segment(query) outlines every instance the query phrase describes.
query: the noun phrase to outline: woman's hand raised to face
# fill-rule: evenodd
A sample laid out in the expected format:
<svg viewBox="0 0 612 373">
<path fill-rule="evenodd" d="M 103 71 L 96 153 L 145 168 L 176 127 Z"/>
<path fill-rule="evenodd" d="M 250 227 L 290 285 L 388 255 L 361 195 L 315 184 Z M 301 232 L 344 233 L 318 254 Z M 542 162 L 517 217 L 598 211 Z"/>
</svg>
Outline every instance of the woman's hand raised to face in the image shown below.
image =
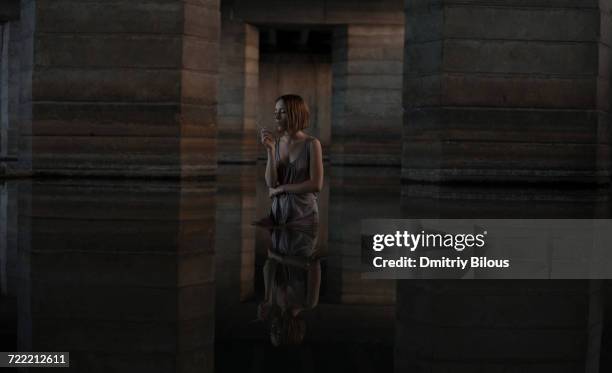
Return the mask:
<svg viewBox="0 0 612 373">
<path fill-rule="evenodd" d="M 274 188 L 269 188 L 269 197 L 271 198 L 275 196 L 285 192 L 285 191 L 282 185 L 281 186 Z"/>
<path fill-rule="evenodd" d="M 267 150 L 274 150 L 275 144 L 275 140 L 272 134 L 269 130 L 265 128 L 261 128 L 260 133 L 261 144 L 265 146 Z"/>
</svg>

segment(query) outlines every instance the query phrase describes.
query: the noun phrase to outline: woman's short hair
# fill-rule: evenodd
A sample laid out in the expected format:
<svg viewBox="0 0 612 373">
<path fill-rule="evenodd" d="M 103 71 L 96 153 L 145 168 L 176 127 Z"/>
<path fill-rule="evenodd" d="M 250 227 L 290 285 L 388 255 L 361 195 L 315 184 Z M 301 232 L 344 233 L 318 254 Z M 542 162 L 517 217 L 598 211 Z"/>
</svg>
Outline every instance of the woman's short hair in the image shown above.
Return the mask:
<svg viewBox="0 0 612 373">
<path fill-rule="evenodd" d="M 288 95 L 283 95 L 277 98 L 275 102 L 283 100 L 287 111 L 287 130 L 290 132 L 296 132 L 309 127 L 309 121 L 310 115 L 308 106 L 301 96 L 293 94 L 286 94 Z"/>
</svg>

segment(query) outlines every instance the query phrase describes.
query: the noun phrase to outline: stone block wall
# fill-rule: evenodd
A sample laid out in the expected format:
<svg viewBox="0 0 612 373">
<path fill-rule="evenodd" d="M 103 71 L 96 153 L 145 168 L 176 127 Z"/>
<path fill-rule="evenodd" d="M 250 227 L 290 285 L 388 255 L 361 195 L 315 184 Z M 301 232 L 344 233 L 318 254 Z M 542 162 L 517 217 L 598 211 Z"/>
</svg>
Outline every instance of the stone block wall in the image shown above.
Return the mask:
<svg viewBox="0 0 612 373">
<path fill-rule="evenodd" d="M 8 93 L 8 53 L 9 31 L 10 27 L 8 23 L 0 23 L 0 157 L 5 158 L 8 154 L 8 100 L 9 102 Z"/>
<path fill-rule="evenodd" d="M 598 67 L 597 92 L 598 132 L 598 139 L 597 168 L 605 170 L 609 181 L 612 171 L 612 153 L 609 146 L 612 142 L 612 118 L 610 114 L 612 107 L 612 34 L 611 30 L 612 26 L 612 0 L 599 0 L 599 14 L 600 22 L 599 27 L 598 50 Z"/>
<path fill-rule="evenodd" d="M 21 64 L 20 55 L 21 31 L 19 22 L 15 21 L 7 24 L 8 38 L 7 51 L 8 56 L 7 71 L 8 74 L 7 79 L 8 90 L 7 101 L 8 125 L 7 132 L 7 150 L 6 154 L 13 159 L 18 157 L 19 149 L 19 131 L 20 119 L 19 112 L 21 79 L 20 68 Z"/>
<path fill-rule="evenodd" d="M 362 0 L 358 1 L 346 0 L 294 0 L 289 3 L 283 0 L 259 0 L 257 1 L 240 1 L 235 4 L 234 11 L 237 16 L 250 22 L 265 24 L 320 24 L 336 25 L 345 24 L 403 24 L 403 17 L 402 11 L 403 7 L 402 0 Z"/>
<path fill-rule="evenodd" d="M 337 29 L 334 36 L 332 63 L 333 77 L 332 90 L 332 163 L 344 165 L 400 165 L 402 120 L 402 109 L 401 105 L 402 89 L 403 43 L 404 37 L 402 25 L 349 25 Z"/>
<path fill-rule="evenodd" d="M 19 116 L 20 108 L 20 82 L 21 78 L 20 69 L 21 40 L 20 5 L 19 1 L 10 0 L 2 3 L 0 7 L 0 28 L 1 32 L 0 49 L 1 53 L 0 60 L 0 134 L 0 175 L 17 173 L 19 168 L 19 132 L 20 120 Z"/>
<path fill-rule="evenodd" d="M 249 162 L 255 162 L 257 148 L 255 123 L 256 119 L 259 75 L 259 32 L 257 28 L 245 23 L 241 20 L 234 18 L 235 14 L 225 7 L 222 11 L 221 44 L 221 61 L 219 73 L 219 100 L 218 109 L 219 113 L 218 154 L 219 161 L 240 163 Z"/>
<path fill-rule="evenodd" d="M 39 174 L 95 176 L 194 177 L 213 175 L 216 166 L 216 116 L 219 24 L 219 0 L 178 1 L 120 1 L 110 4 L 103 1 L 84 2 L 69 0 L 29 0 L 21 16 L 27 24 L 24 43 L 29 45 L 23 63 L 26 73 L 21 82 L 28 87 L 31 79 L 31 92 L 25 92 L 25 102 L 31 102 L 32 125 L 22 135 L 31 148 L 33 170 Z"/>
<path fill-rule="evenodd" d="M 20 62 L 19 73 L 20 77 L 19 98 L 19 151 L 18 160 L 19 168 L 28 173 L 32 173 L 32 136 L 28 136 L 32 131 L 32 90 L 34 43 L 35 15 L 35 4 L 34 0 L 21 0 L 20 35 Z"/>
<path fill-rule="evenodd" d="M 609 180 L 609 122 L 598 101 L 607 101 L 607 83 L 601 85 L 601 77 L 609 75 L 607 66 L 606 25 L 599 26 L 607 17 L 593 0 L 576 2 L 558 1 L 475 1 L 471 2 L 406 0 L 406 25 L 404 105 L 405 110 L 402 163 L 402 178 L 408 180 L 441 181 L 538 181 L 605 182 Z"/>
</svg>

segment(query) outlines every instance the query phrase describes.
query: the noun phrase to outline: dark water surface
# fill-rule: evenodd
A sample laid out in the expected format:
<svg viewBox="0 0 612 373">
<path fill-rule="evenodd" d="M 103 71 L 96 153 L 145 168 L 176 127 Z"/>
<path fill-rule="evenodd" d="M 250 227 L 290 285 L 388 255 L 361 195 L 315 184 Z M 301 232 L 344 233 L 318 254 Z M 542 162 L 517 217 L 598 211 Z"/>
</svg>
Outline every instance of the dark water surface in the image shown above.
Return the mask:
<svg viewBox="0 0 612 373">
<path fill-rule="evenodd" d="M 269 204 L 260 166 L 221 166 L 215 183 L 99 180 L 18 180 L 5 182 L 0 189 L 0 351 L 70 351 L 71 371 L 80 372 L 394 372 L 552 372 L 587 371 L 587 366 L 609 367 L 610 338 L 604 315 L 609 314 L 609 285 L 604 281 L 415 281 L 363 280 L 359 274 L 361 218 L 477 218 L 610 218 L 610 189 L 542 188 L 536 187 L 400 185 L 399 169 L 327 168 L 324 189 L 319 196 L 321 220 L 317 240 L 321 276 L 317 306 L 302 312 L 306 330 L 302 345 L 273 347 L 267 321 L 257 321 L 257 309 L 266 292 L 264 273 L 271 241 L 269 231 L 250 225 L 253 221 L 266 215 Z"/>
</svg>

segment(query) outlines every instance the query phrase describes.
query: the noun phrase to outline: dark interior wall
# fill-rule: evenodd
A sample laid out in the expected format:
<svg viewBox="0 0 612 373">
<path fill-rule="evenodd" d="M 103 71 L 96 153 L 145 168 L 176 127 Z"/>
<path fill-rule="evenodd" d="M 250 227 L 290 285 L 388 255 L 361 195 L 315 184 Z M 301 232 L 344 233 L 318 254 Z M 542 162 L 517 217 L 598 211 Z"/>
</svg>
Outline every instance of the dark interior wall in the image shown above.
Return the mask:
<svg viewBox="0 0 612 373">
<path fill-rule="evenodd" d="M 8 37 L 9 23 L 0 23 L 0 157 L 4 158 L 7 154 L 8 118 L 8 70 Z"/>
<path fill-rule="evenodd" d="M 333 140 L 332 153 L 332 163 L 348 165 L 373 165 L 400 166 L 401 162 L 403 47 L 404 39 L 403 25 L 349 25 L 335 28 L 333 43 L 333 61 L 332 136 Z"/>
<path fill-rule="evenodd" d="M 3 145 L 6 145 L 6 154 L 12 161 L 18 156 L 19 116 L 21 78 L 20 69 L 21 65 L 20 54 L 21 30 L 19 21 L 12 21 L 5 24 L 3 35 L 4 39 L 3 53 L 6 60 L 2 63 L 3 85 L 2 95 L 6 103 L 3 107 L 6 111 L 5 124 L 6 142 L 3 141 Z"/>
<path fill-rule="evenodd" d="M 256 153 L 259 148 L 256 139 L 255 119 L 259 74 L 259 29 L 234 18 L 231 11 L 227 10 L 227 5 L 223 4 L 220 41 L 219 91 L 217 103 L 218 115 L 217 157 L 219 162 L 253 162 L 256 158 Z"/>
<path fill-rule="evenodd" d="M 611 114 L 612 104 L 612 97 L 611 93 L 612 85 L 612 34 L 610 31 L 612 28 L 612 0 L 599 0 L 599 20 L 600 18 L 598 45 L 598 62 L 597 85 L 597 110 L 600 114 L 598 118 L 598 142 L 600 143 L 597 156 L 598 168 L 606 170 L 608 182 L 612 174 L 612 153 L 609 146 L 612 142 L 612 118 Z"/>
<path fill-rule="evenodd" d="M 0 3 L 0 22 L 4 22 L 17 19 L 19 17 L 20 9 L 20 0 L 3 0 Z"/>
<path fill-rule="evenodd" d="M 260 0 L 256 1 L 242 0 L 236 0 L 234 6 L 234 10 L 236 17 L 246 20 L 251 23 L 264 24 L 403 24 L 404 20 L 403 9 L 404 5 L 402 0 L 361 0 L 357 1 L 347 0 L 296 0 L 289 2 L 285 0 Z"/>
</svg>

